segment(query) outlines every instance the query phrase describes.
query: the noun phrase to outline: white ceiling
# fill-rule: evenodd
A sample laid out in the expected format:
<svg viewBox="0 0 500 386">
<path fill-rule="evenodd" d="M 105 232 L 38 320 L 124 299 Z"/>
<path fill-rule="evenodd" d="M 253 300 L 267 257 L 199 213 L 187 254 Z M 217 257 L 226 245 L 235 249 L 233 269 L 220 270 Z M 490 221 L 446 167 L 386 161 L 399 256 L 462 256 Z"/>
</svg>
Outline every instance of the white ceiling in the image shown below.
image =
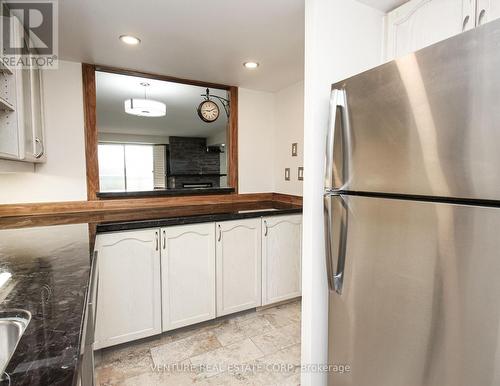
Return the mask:
<svg viewBox="0 0 500 386">
<path fill-rule="evenodd" d="M 303 79 L 304 35 L 304 0 L 209 0 L 64 0 L 59 2 L 59 57 L 63 59 L 115 66 L 192 79 L 226 84 L 267 91 L 276 91 Z M 143 40 L 139 46 L 126 46 L 117 39 L 122 34 L 131 34 Z M 256 60 L 262 65 L 256 70 L 250 71 L 242 66 L 243 61 Z"/>
<path fill-rule="evenodd" d="M 220 116 L 214 123 L 203 122 L 197 115 L 197 107 L 204 98 L 200 95 L 205 93 L 206 88 L 182 84 L 109 73 L 96 72 L 97 124 L 99 133 L 106 133 L 160 137 L 177 136 L 208 137 L 225 133 L 227 122 L 227 117 L 222 106 L 216 101 L 220 108 Z M 131 98 L 144 98 L 144 87 L 139 84 L 144 81 L 151 85 L 147 88 L 147 98 L 157 100 L 165 103 L 167 107 L 167 113 L 165 117 L 140 117 L 131 115 L 124 112 L 124 100 Z M 210 89 L 210 94 L 227 98 L 225 90 Z"/>
<path fill-rule="evenodd" d="M 409 0 L 358 0 L 358 1 L 367 5 L 373 8 L 379 9 L 380 10 L 384 12 L 387 12 L 392 10 L 399 6 L 408 1 Z"/>
</svg>

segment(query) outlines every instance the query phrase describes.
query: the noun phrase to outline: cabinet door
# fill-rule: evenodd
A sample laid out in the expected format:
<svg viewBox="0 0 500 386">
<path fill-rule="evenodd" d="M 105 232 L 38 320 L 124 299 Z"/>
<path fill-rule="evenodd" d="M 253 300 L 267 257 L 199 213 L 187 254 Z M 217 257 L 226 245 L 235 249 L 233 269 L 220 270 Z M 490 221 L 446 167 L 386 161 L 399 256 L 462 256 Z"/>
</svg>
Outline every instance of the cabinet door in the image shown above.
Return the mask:
<svg viewBox="0 0 500 386">
<path fill-rule="evenodd" d="M 163 330 L 165 331 L 215 318 L 215 223 L 210 223 L 162 228 L 161 270 L 162 274 L 162 298 Z"/>
<path fill-rule="evenodd" d="M 479 26 L 496 19 L 500 18 L 500 0 L 477 0 L 476 25 Z"/>
<path fill-rule="evenodd" d="M 391 60 L 422 48 L 460 33 L 464 30 L 474 27 L 474 10 L 475 0 L 410 0 L 410 1 L 390 12 L 386 18 L 386 59 Z"/>
<path fill-rule="evenodd" d="M 99 349 L 161 333 L 161 303 L 160 270 L 159 229 L 149 230 L 131 231 L 97 235 L 96 244 L 98 255 L 99 276 L 98 283 L 96 329 L 95 335 L 96 339 L 95 348 Z"/>
<path fill-rule="evenodd" d="M 32 68 L 22 71 L 26 72 L 26 80 L 23 85 L 24 89 L 24 106 L 25 116 L 24 120 L 25 128 L 25 160 L 31 162 L 45 162 L 47 157 L 44 140 L 43 88 L 42 76 L 44 72 L 39 68 L 33 65 Z"/>
<path fill-rule="evenodd" d="M 262 218 L 262 274 L 263 278 L 262 297 L 262 305 L 265 305 L 296 297 L 301 295 L 301 251 L 302 229 L 302 215 L 288 215 L 286 216 L 273 216 Z"/>
<path fill-rule="evenodd" d="M 216 248 L 216 271 L 217 293 L 217 317 L 256 307 L 261 306 L 261 218 L 221 222 L 216 224 L 217 239 Z"/>
</svg>

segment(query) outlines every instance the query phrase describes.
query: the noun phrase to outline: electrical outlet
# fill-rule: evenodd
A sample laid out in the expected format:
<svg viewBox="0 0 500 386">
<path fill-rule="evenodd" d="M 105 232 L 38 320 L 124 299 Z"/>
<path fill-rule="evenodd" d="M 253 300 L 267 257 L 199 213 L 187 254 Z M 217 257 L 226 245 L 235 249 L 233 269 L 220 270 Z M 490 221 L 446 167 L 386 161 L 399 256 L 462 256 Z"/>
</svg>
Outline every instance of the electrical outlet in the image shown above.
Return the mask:
<svg viewBox="0 0 500 386">
<path fill-rule="evenodd" d="M 298 167 L 298 180 L 301 181 L 304 179 L 304 168 L 302 167 Z"/>
<path fill-rule="evenodd" d="M 285 181 L 290 181 L 290 168 L 285 168 Z"/>
<path fill-rule="evenodd" d="M 297 156 L 298 154 L 298 143 L 292 143 L 292 156 Z"/>
</svg>

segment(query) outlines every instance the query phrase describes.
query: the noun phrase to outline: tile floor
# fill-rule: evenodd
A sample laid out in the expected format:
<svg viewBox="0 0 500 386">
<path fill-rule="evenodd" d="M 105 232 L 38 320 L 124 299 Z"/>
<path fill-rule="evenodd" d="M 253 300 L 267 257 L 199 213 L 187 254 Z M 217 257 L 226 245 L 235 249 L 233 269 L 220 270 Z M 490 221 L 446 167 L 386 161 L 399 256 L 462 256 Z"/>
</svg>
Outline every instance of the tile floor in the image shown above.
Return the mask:
<svg viewBox="0 0 500 386">
<path fill-rule="evenodd" d="M 270 308 L 242 313 L 171 332 L 145 340 L 102 350 L 96 368 L 97 384 L 103 386 L 120 385 L 149 386 L 166 385 L 300 385 L 300 300 Z"/>
</svg>

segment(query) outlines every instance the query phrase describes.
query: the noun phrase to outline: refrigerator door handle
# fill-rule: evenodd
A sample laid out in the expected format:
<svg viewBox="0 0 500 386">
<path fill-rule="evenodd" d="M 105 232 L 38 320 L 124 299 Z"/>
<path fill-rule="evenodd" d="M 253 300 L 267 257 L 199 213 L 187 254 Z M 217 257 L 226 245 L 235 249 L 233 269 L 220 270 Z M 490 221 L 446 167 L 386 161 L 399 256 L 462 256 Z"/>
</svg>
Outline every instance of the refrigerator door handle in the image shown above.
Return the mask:
<svg viewBox="0 0 500 386">
<path fill-rule="evenodd" d="M 347 204 L 341 195 L 332 195 L 324 194 L 324 201 L 325 231 L 326 262 L 328 279 L 328 283 L 330 290 L 334 291 L 341 295 L 343 290 L 344 272 L 347 248 L 348 215 L 349 216 Z M 333 246 L 333 216 L 332 203 L 333 199 L 337 199 L 341 201 L 342 212 L 340 218 L 340 231 L 338 237 L 338 248 L 336 269 L 334 269 L 333 263 L 334 259 Z"/>
<path fill-rule="evenodd" d="M 333 153 L 335 141 L 335 132 L 337 109 L 339 106 L 342 112 L 341 121 L 343 123 L 346 119 L 346 104 L 347 102 L 346 91 L 342 89 L 332 89 L 330 97 L 329 120 L 326 139 L 325 168 L 325 191 L 330 192 L 334 191 L 333 171 L 334 169 Z"/>
</svg>

